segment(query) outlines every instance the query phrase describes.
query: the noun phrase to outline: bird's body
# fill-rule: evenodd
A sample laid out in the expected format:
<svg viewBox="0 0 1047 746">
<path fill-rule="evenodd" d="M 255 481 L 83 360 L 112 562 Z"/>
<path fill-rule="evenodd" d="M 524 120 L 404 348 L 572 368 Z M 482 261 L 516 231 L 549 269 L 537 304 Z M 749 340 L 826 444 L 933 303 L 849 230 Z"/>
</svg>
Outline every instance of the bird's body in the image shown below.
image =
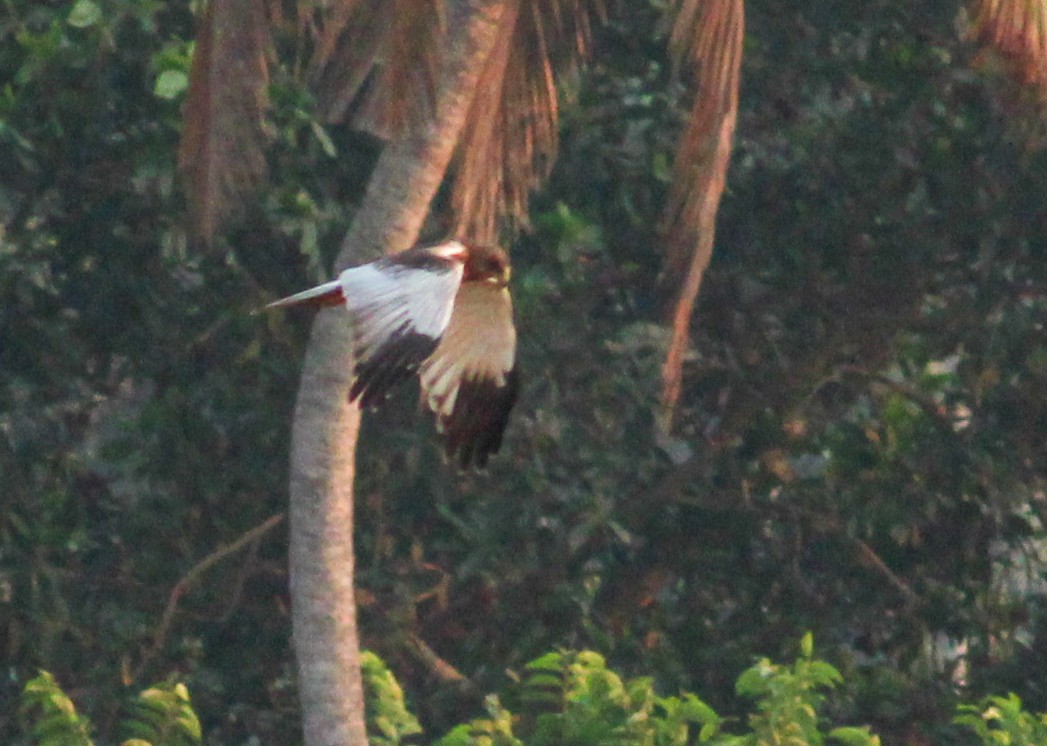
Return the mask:
<svg viewBox="0 0 1047 746">
<path fill-rule="evenodd" d="M 344 270 L 337 279 L 270 304 L 269 308 L 299 305 L 343 305 L 349 311 L 356 363 L 349 398 L 364 407 L 375 407 L 383 402 L 393 386 L 418 374 L 424 401 L 436 416 L 438 430 L 445 436 L 448 455 L 464 467 L 485 465 L 489 456 L 498 451 L 516 394 L 516 340 L 508 282 L 510 271 L 508 257 L 500 248 L 450 241 L 432 246 L 417 247 L 371 263 Z"/>
</svg>

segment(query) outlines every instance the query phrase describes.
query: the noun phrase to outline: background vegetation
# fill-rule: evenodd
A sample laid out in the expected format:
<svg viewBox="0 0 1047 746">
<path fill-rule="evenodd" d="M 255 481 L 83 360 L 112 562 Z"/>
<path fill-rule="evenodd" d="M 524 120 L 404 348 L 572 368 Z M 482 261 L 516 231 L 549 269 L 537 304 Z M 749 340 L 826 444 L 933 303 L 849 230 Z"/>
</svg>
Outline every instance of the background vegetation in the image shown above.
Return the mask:
<svg viewBox="0 0 1047 746">
<path fill-rule="evenodd" d="M 793 660 L 796 640 L 809 629 L 844 680 L 822 713 L 832 724 L 868 724 L 888 743 L 963 743 L 952 719 L 957 703 L 1015 691 L 1032 710 L 1045 710 L 1044 471 L 1047 460 L 1047 214 L 1042 112 L 961 38 L 962 10 L 956 2 L 823 2 L 804 9 L 768 0 L 750 0 L 737 145 L 718 224 L 717 252 L 701 293 L 673 440 L 652 437 L 670 287 L 657 230 L 674 142 L 689 105 L 668 71 L 659 3 L 633 2 L 594 38 L 597 64 L 571 82 L 559 157 L 549 185 L 533 200 L 531 228 L 512 247 L 525 388 L 502 455 L 486 475 L 460 475 L 443 466 L 427 420 L 415 416 L 411 394 L 364 423 L 358 473 L 358 576 L 363 640 L 389 663 L 427 733 L 438 734 L 481 713 L 481 692 L 503 691 L 528 662 L 554 648 L 596 649 L 628 680 L 644 674 L 665 697 L 689 689 L 727 718 L 748 711 L 733 681 L 759 657 Z M 174 167 L 194 18 L 185 4 L 134 0 L 10 1 L 0 17 L 0 652 L 0 742 L 25 743 L 16 719 L 18 692 L 43 668 L 51 671 L 102 735 L 116 734 L 128 698 L 173 673 L 187 683 L 209 744 L 296 743 L 300 737 L 290 649 L 283 513 L 289 416 L 309 318 L 251 315 L 264 301 L 324 278 L 377 152 L 372 139 L 320 123 L 296 67 L 298 40 L 278 32 L 270 90 L 270 184 L 259 212 L 215 251 L 187 239 Z"/>
</svg>

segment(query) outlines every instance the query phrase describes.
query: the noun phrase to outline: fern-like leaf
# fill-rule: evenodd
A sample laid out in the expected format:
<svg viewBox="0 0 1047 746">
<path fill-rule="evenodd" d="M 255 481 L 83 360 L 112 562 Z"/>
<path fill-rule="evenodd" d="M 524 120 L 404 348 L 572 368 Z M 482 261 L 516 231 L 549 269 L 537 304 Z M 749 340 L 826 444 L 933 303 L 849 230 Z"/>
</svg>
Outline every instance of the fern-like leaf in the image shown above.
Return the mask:
<svg viewBox="0 0 1047 746">
<path fill-rule="evenodd" d="M 452 202 L 455 218 L 454 233 L 483 241 L 496 240 L 501 216 L 508 216 L 518 225 L 525 225 L 529 193 L 542 183 L 551 170 L 557 152 L 559 107 L 557 81 L 565 74 L 574 74 L 588 55 L 592 19 L 604 17 L 603 0 L 510 0 L 500 22 L 500 35 L 486 65 L 457 148 Z"/>
<path fill-rule="evenodd" d="M 689 344 L 690 321 L 695 301 L 712 255 L 717 211 L 724 190 L 737 117 L 744 27 L 744 0 L 677 0 L 675 20 L 670 40 L 670 48 L 678 75 L 694 78 L 695 95 L 691 116 L 678 145 L 673 167 L 672 183 L 663 226 L 670 241 L 666 275 L 684 278 L 673 314 L 673 334 L 663 371 L 662 399 L 658 422 L 661 432 L 667 435 L 682 388 L 682 367 Z"/>
<path fill-rule="evenodd" d="M 72 701 L 61 688 L 50 673 L 42 670 L 38 676 L 27 683 L 22 692 L 20 702 L 20 713 L 23 723 L 37 746 L 93 746 L 89 733 L 90 727 L 89 720 L 78 714 Z"/>
<path fill-rule="evenodd" d="M 330 123 L 351 120 L 356 127 L 383 139 L 389 139 L 427 120 L 433 112 L 444 37 L 444 2 L 440 0 L 338 0 L 320 5 L 310 28 L 316 43 L 316 50 L 310 64 L 312 82 L 321 116 Z"/>
<path fill-rule="evenodd" d="M 409 737 L 422 733 L 422 729 L 418 721 L 407 708 L 403 691 L 390 670 L 378 656 L 369 651 L 361 651 L 361 664 L 366 703 L 367 726 L 369 742 L 375 746 L 397 746 Z"/>
<path fill-rule="evenodd" d="M 201 727 L 190 700 L 188 689 L 181 683 L 167 683 L 145 690 L 131 703 L 128 714 L 119 727 L 126 738 L 125 743 L 141 740 L 156 746 L 192 746 L 201 742 Z"/>
</svg>

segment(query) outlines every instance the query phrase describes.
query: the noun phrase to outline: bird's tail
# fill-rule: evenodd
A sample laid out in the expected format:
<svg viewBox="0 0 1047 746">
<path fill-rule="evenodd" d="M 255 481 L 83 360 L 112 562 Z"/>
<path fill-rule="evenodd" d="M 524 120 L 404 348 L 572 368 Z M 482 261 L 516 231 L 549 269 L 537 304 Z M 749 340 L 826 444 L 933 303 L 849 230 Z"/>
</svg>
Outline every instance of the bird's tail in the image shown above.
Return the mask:
<svg viewBox="0 0 1047 746">
<path fill-rule="evenodd" d="M 334 280 L 267 304 L 264 308 L 269 309 L 301 305 L 314 306 L 326 306 L 339 305 L 345 302 L 345 298 L 340 280 Z"/>
</svg>

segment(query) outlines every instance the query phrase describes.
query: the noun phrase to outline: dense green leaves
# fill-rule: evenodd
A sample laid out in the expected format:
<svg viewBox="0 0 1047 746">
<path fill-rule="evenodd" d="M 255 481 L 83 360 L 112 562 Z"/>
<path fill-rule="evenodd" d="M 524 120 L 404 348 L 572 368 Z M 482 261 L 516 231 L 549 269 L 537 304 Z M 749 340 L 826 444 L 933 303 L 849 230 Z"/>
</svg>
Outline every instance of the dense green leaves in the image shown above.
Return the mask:
<svg viewBox="0 0 1047 746">
<path fill-rule="evenodd" d="M 169 683 L 144 690 L 131 702 L 117 729 L 122 733 L 120 746 L 192 746 L 201 742 L 201 726 L 190 701 L 187 688 L 181 683 Z M 27 683 L 21 694 L 21 716 L 33 746 L 92 746 L 93 742 L 89 736 L 90 725 L 88 719 L 78 714 L 73 703 L 49 672 L 41 672 L 36 678 Z"/>
<path fill-rule="evenodd" d="M 367 726 L 370 733 L 370 742 L 376 746 L 396 746 L 413 736 L 423 731 L 416 718 L 408 711 L 402 689 L 392 673 L 378 656 L 369 651 L 362 651 L 361 656 L 362 675 L 367 699 Z"/>
<path fill-rule="evenodd" d="M 736 730 L 693 693 L 661 698 L 656 692 L 650 677 L 625 680 L 608 668 L 602 656 L 591 651 L 549 653 L 527 664 L 521 682 L 505 697 L 518 703 L 509 711 L 498 698 L 490 697 L 484 702 L 489 715 L 456 727 L 435 746 L 685 746 L 696 743 L 723 746 L 805 745 L 820 744 L 826 736 L 817 712 L 825 697 L 820 692 L 840 682 L 840 676 L 829 664 L 812 658 L 808 651 L 792 666 L 783 666 L 764 660 L 742 674 L 737 683 L 738 690 L 756 701 L 757 712 L 750 716 L 748 733 L 732 734 L 725 731 Z M 848 746 L 879 746 L 879 739 L 865 727 L 837 727 L 827 736 Z"/>
<path fill-rule="evenodd" d="M 603 657 L 590 651 L 549 653 L 525 665 L 528 674 L 509 696 L 520 702 L 516 712 L 511 712 L 493 695 L 484 699 L 487 715 L 455 727 L 433 746 L 648 746 L 686 746 L 695 742 L 718 746 L 805 745 L 824 743 L 824 737 L 847 746 L 879 746 L 880 740 L 866 727 L 842 726 L 825 733 L 817 713 L 825 698 L 821 692 L 841 682 L 840 674 L 830 665 L 814 658 L 809 633 L 801 643 L 801 657 L 790 667 L 763 659 L 741 675 L 736 684 L 738 691 L 756 701 L 757 712 L 749 717 L 751 733 L 735 735 L 721 732 L 725 720 L 692 692 L 669 698 L 655 695 L 650 678 L 624 681 L 606 667 Z M 126 735 L 121 746 L 187 746 L 201 742 L 200 726 L 184 684 L 172 683 L 145 690 L 133 701 L 119 727 Z M 37 746 L 90 746 L 89 725 L 49 673 L 41 672 L 21 693 L 21 716 Z M 400 684 L 379 657 L 365 650 L 363 662 L 370 742 L 378 746 L 416 742 L 423 729 L 407 708 Z M 1033 746 L 1047 742 L 1047 718 L 1023 711 L 1021 700 L 1014 695 L 987 698 L 977 705 L 962 705 L 954 723 L 971 728 L 987 746 Z"/>
<path fill-rule="evenodd" d="M 183 683 L 172 683 L 167 685 L 154 687 L 141 692 L 131 704 L 127 715 L 120 724 L 120 729 L 124 732 L 125 744 L 133 741 L 161 746 L 191 746 L 201 742 L 201 726 L 191 704 L 187 688 Z"/>
<path fill-rule="evenodd" d="M 831 683 L 828 669 L 757 663 L 739 696 L 734 677 L 762 654 L 779 661 L 808 628 L 843 678 L 821 710 L 832 723 L 867 723 L 888 742 L 964 743 L 950 722 L 957 703 L 1012 690 L 1039 713 L 1045 695 L 1044 515 L 1047 325 L 1047 159 L 1034 135 L 1039 125 L 1001 80 L 966 66 L 969 50 L 954 32 L 958 3 L 829 2 L 809 6 L 750 0 L 737 147 L 718 225 L 718 243 L 699 303 L 676 431 L 667 442 L 651 438 L 671 277 L 659 277 L 663 254 L 658 228 L 677 131 L 688 103 L 669 77 L 657 3 L 630 2 L 595 39 L 593 69 L 572 82 L 578 104 L 564 109 L 560 160 L 512 254 L 524 387 L 502 454 L 485 476 L 446 470 L 409 390 L 363 424 L 358 511 L 361 628 L 398 677 L 425 732 L 521 739 L 538 731 L 589 738 L 633 733 L 635 713 L 694 736 L 777 727 L 757 703 L 826 693 L 797 681 Z M 288 634 L 285 546 L 279 531 L 223 560 L 183 594 L 178 582 L 199 561 L 284 509 L 289 412 L 309 318 L 249 315 L 266 301 L 322 279 L 365 185 L 376 143 L 316 119 L 313 95 L 297 71 L 305 51 L 291 28 L 277 26 L 270 88 L 271 184 L 256 215 L 211 256 L 188 241 L 174 160 L 194 18 L 185 4 L 133 1 L 12 2 L 0 20 L 0 633 L 7 673 L 0 685 L 0 742 L 24 743 L 11 703 L 40 667 L 54 672 L 109 741 L 128 687 L 183 671 L 210 744 L 293 743 L 299 731 Z M 529 669 L 525 664 L 556 648 L 597 650 L 617 673 L 566 653 Z M 388 740 L 409 738 L 406 708 L 378 712 Z M 862 743 L 863 733 L 815 724 L 844 743 Z M 996 731 L 991 702 L 966 715 Z M 530 684 L 516 693 L 504 685 L 507 668 Z M 178 588 L 170 627 L 160 636 L 162 615 Z M 430 237 L 439 237 L 444 213 L 438 204 Z M 505 692 L 486 703 L 475 692 Z"/>
<path fill-rule="evenodd" d="M 41 746 L 93 746 L 89 733 L 89 721 L 76 712 L 75 705 L 58 685 L 53 676 L 47 672 L 40 672 L 38 676 L 27 683 L 22 693 L 20 710 L 22 719 L 27 725 L 34 741 Z"/>
<path fill-rule="evenodd" d="M 985 746 L 1010 746 L 1047 744 L 1047 714 L 1036 714 L 1023 710 L 1021 700 L 1013 693 L 1007 696 L 993 696 L 987 697 L 977 705 L 961 705 L 954 722 L 968 727 L 976 733 Z"/>
</svg>

